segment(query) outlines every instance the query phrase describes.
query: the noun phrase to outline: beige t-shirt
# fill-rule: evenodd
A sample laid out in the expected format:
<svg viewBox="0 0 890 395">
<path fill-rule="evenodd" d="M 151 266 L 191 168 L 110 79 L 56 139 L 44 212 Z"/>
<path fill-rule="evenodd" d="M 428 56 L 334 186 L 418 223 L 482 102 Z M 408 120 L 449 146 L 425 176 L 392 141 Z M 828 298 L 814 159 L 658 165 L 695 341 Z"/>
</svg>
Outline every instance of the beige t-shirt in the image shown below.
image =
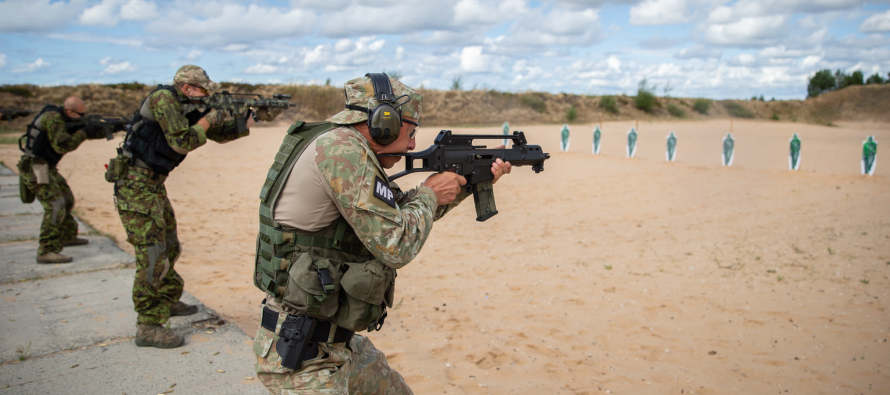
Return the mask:
<svg viewBox="0 0 890 395">
<path fill-rule="evenodd" d="M 279 196 L 273 215 L 276 222 L 305 231 L 317 231 L 330 224 L 340 216 L 327 184 L 316 163 L 316 139 L 309 143 L 294 165 Z"/>
</svg>

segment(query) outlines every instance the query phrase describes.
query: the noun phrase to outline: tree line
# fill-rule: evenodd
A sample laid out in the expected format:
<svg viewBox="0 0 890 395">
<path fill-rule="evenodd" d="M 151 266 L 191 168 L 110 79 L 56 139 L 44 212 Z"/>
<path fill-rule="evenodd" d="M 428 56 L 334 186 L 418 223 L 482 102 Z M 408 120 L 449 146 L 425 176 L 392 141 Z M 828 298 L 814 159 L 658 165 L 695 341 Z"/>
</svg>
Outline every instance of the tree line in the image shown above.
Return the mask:
<svg viewBox="0 0 890 395">
<path fill-rule="evenodd" d="M 848 74 L 840 70 L 837 70 L 833 72 L 829 69 L 824 69 L 817 72 L 810 78 L 807 90 L 809 98 L 815 97 L 823 93 L 841 89 L 853 85 L 880 84 L 890 83 L 890 73 L 887 74 L 887 79 L 883 78 L 880 74 L 876 73 L 865 79 L 863 73 L 858 70 Z"/>
</svg>

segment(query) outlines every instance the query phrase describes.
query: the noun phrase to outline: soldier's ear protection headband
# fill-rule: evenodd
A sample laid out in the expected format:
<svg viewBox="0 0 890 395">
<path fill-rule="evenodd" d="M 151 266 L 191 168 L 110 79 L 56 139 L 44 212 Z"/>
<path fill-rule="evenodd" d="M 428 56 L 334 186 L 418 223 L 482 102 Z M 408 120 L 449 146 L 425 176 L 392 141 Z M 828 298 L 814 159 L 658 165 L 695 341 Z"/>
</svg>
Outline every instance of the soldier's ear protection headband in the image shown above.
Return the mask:
<svg viewBox="0 0 890 395">
<path fill-rule="evenodd" d="M 392 143 L 398 138 L 402 122 L 400 110 L 400 106 L 408 102 L 400 103 L 399 101 L 404 98 L 411 98 L 406 95 L 395 97 L 388 75 L 384 73 L 369 73 L 364 76 L 371 78 L 375 98 L 379 104 L 373 109 L 347 104 L 346 107 L 348 109 L 367 112 L 368 116 L 367 122 L 372 139 L 377 143 L 384 146 Z M 411 123 L 417 125 L 414 122 L 404 121 Z"/>
</svg>

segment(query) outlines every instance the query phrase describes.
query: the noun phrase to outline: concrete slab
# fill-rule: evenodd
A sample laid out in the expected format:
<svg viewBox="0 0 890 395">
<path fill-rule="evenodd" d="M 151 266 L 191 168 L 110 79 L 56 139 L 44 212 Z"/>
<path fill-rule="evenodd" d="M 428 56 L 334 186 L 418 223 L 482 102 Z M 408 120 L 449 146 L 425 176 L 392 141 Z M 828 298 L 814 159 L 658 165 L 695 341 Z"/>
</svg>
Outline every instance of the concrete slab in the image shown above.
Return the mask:
<svg viewBox="0 0 890 395">
<path fill-rule="evenodd" d="M 135 261 L 133 257 L 116 246 L 109 238 L 102 236 L 86 236 L 82 234 L 80 236 L 90 241 L 87 245 L 66 247 L 62 253 L 73 258 L 73 262 L 66 264 L 36 264 L 36 258 L 37 240 L 22 241 L 0 244 L 0 284 L 87 272 L 133 265 Z"/>
<path fill-rule="evenodd" d="M 16 241 L 31 240 L 37 240 L 39 237 L 39 230 L 43 215 L 42 214 L 25 214 L 2 217 L 2 221 L 0 221 L 0 243 Z M 75 217 L 78 224 L 78 235 L 81 237 L 88 235 L 100 235 L 93 228 L 81 221 Z"/>
<path fill-rule="evenodd" d="M 16 359 L 23 354 L 39 356 L 63 350 L 70 350 L 103 342 L 109 339 L 130 338 L 135 335 L 136 317 L 131 299 L 131 286 L 134 275 L 134 269 L 124 270 L 105 270 L 46 279 L 8 284 L 0 286 L 0 297 L 4 317 L 0 319 L 0 332 L 5 334 L 0 340 L 0 362 L 7 362 Z M 197 299 L 187 294 L 181 300 L 200 306 L 199 313 L 185 317 L 172 317 L 170 323 L 171 328 L 184 335 L 206 327 L 205 323 L 216 324 L 219 320 L 215 313 L 203 307 Z"/>
<path fill-rule="evenodd" d="M 16 184 L 15 189 L 15 195 L 12 197 L 6 197 L 0 198 L 0 217 L 16 215 L 31 214 L 36 214 L 43 215 L 43 209 L 39 202 L 35 199 L 35 201 L 29 204 L 23 204 L 18 196 L 18 187 Z"/>
<path fill-rule="evenodd" d="M 15 241 L 32 240 L 38 239 L 39 233 L 35 233 L 33 229 L 39 229 L 42 219 L 42 215 L 31 214 L 25 215 L 15 215 L 4 217 L 0 223 L 0 243 Z"/>
<path fill-rule="evenodd" d="M 238 329 L 229 324 L 214 330 L 200 331 L 190 336 L 186 346 L 168 350 L 136 347 L 132 340 L 127 339 L 98 344 L 73 351 L 56 353 L 0 365 L 0 393 L 31 394 L 228 394 L 269 394 L 263 385 L 257 380 L 253 369 L 255 358 L 252 351 L 250 340 Z"/>
<path fill-rule="evenodd" d="M 136 347 L 133 341 L 136 329 L 136 318 L 131 299 L 134 258 L 120 249 L 108 238 L 98 234 L 80 220 L 80 236 L 91 240 L 87 246 L 67 247 L 62 253 L 74 257 L 74 263 L 57 265 L 38 265 L 35 261 L 42 207 L 37 203 L 25 205 L 19 201 L 17 179 L 10 170 L 0 164 L 0 310 L 0 393 L 184 393 L 263 394 L 268 393 L 255 376 L 251 339 L 232 324 L 227 323 L 189 294 L 183 295 L 183 302 L 199 305 L 199 313 L 186 317 L 172 317 L 170 327 L 187 338 L 184 347 L 169 350 Z"/>
</svg>

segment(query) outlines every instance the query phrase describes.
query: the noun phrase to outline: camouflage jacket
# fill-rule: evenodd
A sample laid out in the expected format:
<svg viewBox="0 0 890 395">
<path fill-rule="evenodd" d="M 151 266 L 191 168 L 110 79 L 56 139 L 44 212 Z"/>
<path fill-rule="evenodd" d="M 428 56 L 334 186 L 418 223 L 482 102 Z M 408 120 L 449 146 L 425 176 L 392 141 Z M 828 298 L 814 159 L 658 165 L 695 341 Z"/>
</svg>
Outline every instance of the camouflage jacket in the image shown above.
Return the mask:
<svg viewBox="0 0 890 395">
<path fill-rule="evenodd" d="M 39 129 L 47 133 L 47 137 L 52 149 L 61 155 L 63 155 L 76 149 L 87 138 L 86 134 L 81 129 L 73 133 L 68 132 L 64 118 L 61 113 L 54 111 L 47 111 L 37 120 L 36 125 Z"/>
<path fill-rule="evenodd" d="M 454 202 L 446 206 L 437 206 L 436 197 L 431 188 L 421 185 L 403 194 L 397 184 L 388 182 L 383 168 L 365 138 L 355 128 L 339 127 L 320 135 L 316 141 L 315 162 L 325 181 L 327 191 L 340 213 L 350 225 L 364 245 L 380 262 L 392 268 L 398 269 L 410 262 L 419 252 L 431 230 L 433 221 L 441 217 L 467 197 L 469 193 L 461 193 Z"/>
<path fill-rule="evenodd" d="M 164 132 L 167 143 L 177 152 L 184 153 L 194 150 L 206 143 L 207 138 L 222 143 L 230 141 L 249 135 L 249 131 L 240 134 L 226 133 L 224 132 L 234 127 L 234 120 L 230 118 L 219 124 L 211 123 L 210 128 L 206 130 L 198 124 L 190 125 L 185 115 L 194 109 L 187 102 L 187 97 L 177 90 L 175 95 L 166 89 L 158 89 L 147 97 L 147 103 L 152 116 L 158 123 Z"/>
</svg>

